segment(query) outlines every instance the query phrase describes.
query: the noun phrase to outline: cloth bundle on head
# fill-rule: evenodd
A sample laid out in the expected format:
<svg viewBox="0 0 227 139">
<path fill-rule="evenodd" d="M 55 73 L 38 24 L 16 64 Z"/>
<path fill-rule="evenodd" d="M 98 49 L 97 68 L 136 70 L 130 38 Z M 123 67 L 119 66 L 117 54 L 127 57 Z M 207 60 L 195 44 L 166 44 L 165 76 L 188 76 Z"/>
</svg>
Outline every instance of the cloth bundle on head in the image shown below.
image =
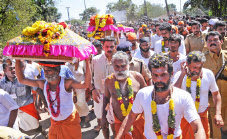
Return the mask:
<svg viewBox="0 0 227 139">
<path fill-rule="evenodd" d="M 142 27 L 147 27 L 147 25 L 146 24 L 142 24 Z"/>
<path fill-rule="evenodd" d="M 178 25 L 184 25 L 184 21 L 180 21 L 179 20 Z"/>
<path fill-rule="evenodd" d="M 45 61 L 41 61 L 40 60 L 39 65 L 49 67 L 56 67 L 66 64 L 63 62 L 59 62 Z"/>
<path fill-rule="evenodd" d="M 139 43 L 144 43 L 145 42 L 149 43 L 149 37 L 142 37 L 139 41 L 141 42 Z"/>
<path fill-rule="evenodd" d="M 214 26 L 217 21 L 220 21 L 217 19 L 210 19 L 209 21 L 209 25 L 213 25 Z"/>
<path fill-rule="evenodd" d="M 137 37 L 136 33 L 135 33 L 130 32 L 126 34 L 126 36 L 128 39 L 129 40 L 136 40 L 137 38 Z"/>
<path fill-rule="evenodd" d="M 123 51 L 124 52 L 131 51 L 132 50 L 131 46 L 132 48 L 132 43 L 128 41 L 124 41 L 126 42 L 120 43 L 117 47 L 117 51 Z"/>
</svg>

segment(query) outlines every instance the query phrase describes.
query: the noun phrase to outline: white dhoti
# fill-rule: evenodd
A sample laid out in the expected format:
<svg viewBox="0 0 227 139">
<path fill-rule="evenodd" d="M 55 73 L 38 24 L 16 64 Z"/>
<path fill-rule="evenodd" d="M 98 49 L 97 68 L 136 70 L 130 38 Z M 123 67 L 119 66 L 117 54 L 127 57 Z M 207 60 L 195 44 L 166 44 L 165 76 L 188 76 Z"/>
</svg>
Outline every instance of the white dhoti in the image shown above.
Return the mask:
<svg viewBox="0 0 227 139">
<path fill-rule="evenodd" d="M 24 112 L 19 109 L 18 110 L 18 117 L 19 127 L 25 131 L 28 131 L 33 129 L 37 129 L 39 127 L 39 123 L 38 119 L 37 119 L 30 115 L 25 112 Z"/>
<path fill-rule="evenodd" d="M 97 118 L 97 119 L 101 119 L 102 118 L 103 108 L 103 96 L 104 94 L 103 93 L 99 93 L 100 95 L 99 103 L 96 103 L 94 100 L 94 112 Z"/>
<path fill-rule="evenodd" d="M 85 89 L 76 89 L 77 103 L 75 105 L 80 117 L 85 116 L 87 116 L 89 113 L 89 109 L 88 105 L 86 101 L 85 94 Z"/>
</svg>

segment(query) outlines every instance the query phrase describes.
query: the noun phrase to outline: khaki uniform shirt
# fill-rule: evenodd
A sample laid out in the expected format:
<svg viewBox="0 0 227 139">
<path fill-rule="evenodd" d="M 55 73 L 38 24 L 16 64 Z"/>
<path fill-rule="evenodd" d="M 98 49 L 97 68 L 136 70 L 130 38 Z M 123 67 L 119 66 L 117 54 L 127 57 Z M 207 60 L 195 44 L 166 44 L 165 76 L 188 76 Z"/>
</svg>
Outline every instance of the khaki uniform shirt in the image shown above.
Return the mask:
<svg viewBox="0 0 227 139">
<path fill-rule="evenodd" d="M 222 50 L 227 50 L 227 37 L 224 37 L 224 40 L 222 46 Z"/>
<path fill-rule="evenodd" d="M 108 60 L 105 55 L 105 53 L 101 53 L 103 54 L 95 55 L 97 56 L 93 57 L 92 62 L 92 69 L 93 77 L 93 81 L 95 88 L 100 90 L 102 94 L 103 92 L 104 94 L 104 82 L 106 77 L 111 74 L 115 72 L 114 71 L 111 61 L 108 61 Z"/>
<path fill-rule="evenodd" d="M 204 34 L 201 34 L 200 37 L 195 36 L 193 33 L 191 34 L 190 34 L 186 37 L 185 41 L 185 45 L 186 51 L 189 50 L 189 52 L 194 51 L 201 51 L 201 53 L 203 49 L 205 44 L 205 39 Z"/>
<path fill-rule="evenodd" d="M 151 78 L 151 74 L 148 68 L 144 62 L 142 62 L 144 61 L 137 58 L 135 58 L 133 57 L 129 64 L 130 65 L 129 70 L 134 71 L 141 73 L 147 83 L 152 77 Z"/>
</svg>

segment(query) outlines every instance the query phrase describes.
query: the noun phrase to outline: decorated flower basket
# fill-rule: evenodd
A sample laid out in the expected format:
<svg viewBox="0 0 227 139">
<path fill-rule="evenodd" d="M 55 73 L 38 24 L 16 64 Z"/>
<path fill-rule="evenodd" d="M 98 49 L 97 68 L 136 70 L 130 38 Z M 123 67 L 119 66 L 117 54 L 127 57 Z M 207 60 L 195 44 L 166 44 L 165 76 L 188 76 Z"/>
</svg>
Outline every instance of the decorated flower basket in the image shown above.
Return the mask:
<svg viewBox="0 0 227 139">
<path fill-rule="evenodd" d="M 37 21 L 30 27 L 28 27 L 23 30 L 21 35 L 7 42 L 7 47 L 6 45 L 3 51 L 3 55 L 10 56 L 16 59 L 21 59 L 41 61 L 71 62 L 75 58 L 79 58 L 77 59 L 83 60 L 87 58 L 92 54 L 96 54 L 97 52 L 96 48 L 87 40 L 70 30 L 65 23 L 47 23 L 43 21 Z"/>
<path fill-rule="evenodd" d="M 99 14 L 92 16 L 90 19 L 89 27 L 88 27 L 87 31 L 89 32 L 88 37 L 94 37 L 96 39 L 104 38 L 106 36 L 110 36 L 117 37 L 117 33 L 119 32 L 118 28 L 114 25 L 114 18 L 113 16 L 108 14 L 106 15 L 97 15 Z"/>
</svg>

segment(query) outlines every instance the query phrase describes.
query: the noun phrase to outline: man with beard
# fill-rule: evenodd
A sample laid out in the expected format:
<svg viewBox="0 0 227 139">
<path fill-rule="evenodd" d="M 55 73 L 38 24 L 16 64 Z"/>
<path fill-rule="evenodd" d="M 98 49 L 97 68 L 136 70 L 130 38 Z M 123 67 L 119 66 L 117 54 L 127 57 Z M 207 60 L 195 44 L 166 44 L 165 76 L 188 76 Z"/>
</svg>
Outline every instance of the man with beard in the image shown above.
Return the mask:
<svg viewBox="0 0 227 139">
<path fill-rule="evenodd" d="M 80 139 L 82 138 L 80 123 L 79 115 L 75 108 L 73 101 L 73 89 L 77 89 L 88 88 L 90 85 L 91 80 L 90 65 L 90 59 L 86 59 L 86 67 L 85 82 L 83 83 L 77 82 L 72 79 L 65 79 L 59 75 L 60 71 L 60 65 L 65 64 L 62 62 L 40 62 L 40 65 L 42 65 L 44 70 L 45 80 L 33 80 L 25 78 L 23 74 L 21 62 L 20 60 L 16 60 L 16 74 L 19 82 L 33 87 L 38 87 L 42 89 L 47 102 L 49 111 L 51 115 L 51 126 L 49 130 L 49 139 L 57 139 L 55 138 L 61 139 L 65 138 Z"/>
<path fill-rule="evenodd" d="M 213 120 L 212 121 L 211 132 L 213 133 L 213 137 L 221 138 L 221 133 L 222 133 L 223 139 L 226 138 L 227 138 L 227 116 L 226 118 L 227 110 L 227 96 L 226 92 L 227 88 L 227 68 L 226 64 L 227 58 L 227 50 L 223 50 L 221 49 L 222 43 L 223 43 L 221 34 L 217 32 L 211 31 L 213 32 L 209 32 L 206 37 L 206 42 L 208 50 L 209 51 L 205 52 L 206 61 L 204 64 L 204 68 L 208 68 L 208 69 L 212 70 L 212 71 L 216 77 L 217 84 L 220 92 L 221 93 L 222 103 L 222 111 L 223 115 L 224 125 L 221 130 L 222 132 L 220 133 L 220 129 L 215 126 L 212 126 L 215 124 Z M 213 103 L 211 96 L 209 99 L 210 107 L 209 114 L 210 112 L 211 117 L 214 117 L 215 115 L 215 107 Z"/>
<path fill-rule="evenodd" d="M 116 51 L 116 42 L 115 38 L 109 37 L 105 37 L 104 40 L 103 49 L 105 53 L 98 55 L 94 56 L 92 60 L 92 67 L 93 79 L 93 83 L 92 94 L 94 102 L 94 112 L 97 118 L 98 125 L 96 126 L 95 126 L 94 130 L 99 131 L 100 131 L 101 127 L 102 112 L 103 104 L 104 85 L 105 78 L 109 75 L 114 72 L 111 60 L 113 55 Z"/>
<path fill-rule="evenodd" d="M 170 36 L 168 40 L 169 50 L 170 50 L 168 54 L 170 59 L 174 60 L 173 61 L 173 75 L 175 75 L 175 73 L 181 70 L 181 63 L 186 61 L 186 56 L 178 52 L 178 49 L 181 44 L 181 36 L 177 34 L 174 34 Z"/>
<path fill-rule="evenodd" d="M 119 51 L 113 56 L 112 61 L 114 69 L 114 74 L 110 75 L 105 81 L 105 89 L 103 109 L 102 126 L 103 132 L 105 139 L 109 139 L 109 129 L 108 131 L 109 123 L 114 125 L 116 134 L 117 134 L 124 118 L 128 115 L 131 110 L 132 104 L 133 104 L 133 100 L 136 96 L 137 92 L 142 88 L 146 86 L 146 84 L 142 76 L 137 72 L 133 71 L 129 71 L 129 62 L 127 54 L 125 52 Z M 141 139 L 146 138 L 143 136 L 144 126 L 144 119 L 142 115 L 138 115 L 137 119 L 133 124 L 133 128 L 132 132 L 125 134 L 123 138 L 126 139 L 133 139 L 131 138 Z"/>
<path fill-rule="evenodd" d="M 135 120 L 139 114 L 144 113 L 145 123 L 144 134 L 147 139 L 164 138 L 172 138 L 179 139 L 181 135 L 181 131 L 180 124 L 182 116 L 184 115 L 189 123 L 192 125 L 196 139 L 204 139 L 205 137 L 204 129 L 203 128 L 192 99 L 188 93 L 181 89 L 174 87 L 170 84 L 170 80 L 173 71 L 172 62 L 167 56 L 155 54 L 149 59 L 149 69 L 152 75 L 152 79 L 154 86 L 149 86 L 142 89 L 137 93 L 135 100 L 133 103 L 132 109 L 130 113 L 124 120 L 122 124 L 116 139 L 120 139 L 124 134 L 128 132 L 132 124 Z"/>
<path fill-rule="evenodd" d="M 223 21 L 217 21 L 214 26 L 213 29 L 214 27 L 214 31 L 216 31 L 220 33 L 223 41 L 222 48 L 222 50 L 227 50 L 227 44 L 226 29 L 226 23 Z"/>
<path fill-rule="evenodd" d="M 197 21 L 192 21 L 191 23 L 191 27 L 192 33 L 187 36 L 185 40 L 185 44 L 186 52 L 187 54 L 191 52 L 192 51 L 201 51 L 201 53 L 203 49 L 205 44 L 205 40 L 204 36 L 201 31 L 200 28 L 200 23 Z"/>
<path fill-rule="evenodd" d="M 23 84 L 19 83 L 19 79 L 15 77 L 15 62 L 10 59 L 11 58 L 6 57 L 3 61 L 3 64 L 4 78 L 1 79 L 0 84 L 0 88 L 6 91 L 17 104 L 19 106 L 18 113 L 18 122 L 19 128 L 22 132 L 29 133 L 33 131 L 40 132 L 45 136 L 47 135 L 43 129 L 42 131 L 42 127 L 39 123 L 40 118 L 38 113 L 34 105 L 33 95 L 31 92 L 31 87 Z M 22 68 L 23 68 L 21 74 L 24 75 L 24 70 L 25 66 L 23 63 Z"/>
<path fill-rule="evenodd" d="M 139 48 L 140 46 L 140 51 L 136 51 L 138 52 L 133 56 L 136 58 L 143 60 L 147 67 L 148 65 L 149 59 L 154 53 L 154 51 L 150 50 L 149 41 L 150 43 L 149 38 L 150 37 L 144 37 L 140 39 L 140 43 Z"/>
<path fill-rule="evenodd" d="M 197 111 L 200 116 L 206 135 L 206 138 L 209 139 L 210 135 L 210 129 L 208 119 L 208 94 L 210 90 L 213 98 L 213 102 L 215 106 L 216 110 L 214 118 L 215 124 L 219 128 L 224 125 L 224 123 L 221 114 L 221 98 L 218 87 L 216 83 L 214 75 L 211 70 L 203 68 L 203 65 L 206 59 L 203 53 L 199 51 L 193 51 L 188 54 L 187 58 L 186 65 L 182 64 L 182 66 L 181 71 L 175 74 L 174 79 L 175 86 L 183 89 L 189 92 L 194 100 Z M 195 137 L 191 136 L 193 132 L 192 128 L 189 123 L 185 120 L 186 116 L 182 119 L 181 127 L 182 131 L 182 137 L 185 139 L 192 139 Z"/>
<path fill-rule="evenodd" d="M 171 30 L 172 32 L 172 28 L 171 24 L 167 23 L 162 23 L 159 28 L 160 31 L 163 38 L 164 39 L 161 39 L 156 42 L 154 47 L 154 51 L 157 53 L 167 53 L 169 51 L 168 44 L 168 40 L 171 34 L 172 34 Z M 179 51 L 178 49 L 179 53 L 180 53 L 184 55 L 186 55 L 185 47 L 184 42 L 184 41 L 180 41 L 182 42 L 180 46 L 179 47 Z M 182 35 L 182 40 L 183 40 L 183 36 Z"/>
<path fill-rule="evenodd" d="M 131 43 L 126 41 L 127 42 L 121 43 L 117 46 L 117 51 L 122 51 L 126 53 L 127 53 L 129 60 L 129 70 L 131 71 L 135 71 L 140 72 L 147 84 L 148 85 L 152 85 L 152 78 L 150 72 L 147 67 L 143 61 L 143 60 L 133 57 L 132 58 L 131 49 Z"/>
</svg>

